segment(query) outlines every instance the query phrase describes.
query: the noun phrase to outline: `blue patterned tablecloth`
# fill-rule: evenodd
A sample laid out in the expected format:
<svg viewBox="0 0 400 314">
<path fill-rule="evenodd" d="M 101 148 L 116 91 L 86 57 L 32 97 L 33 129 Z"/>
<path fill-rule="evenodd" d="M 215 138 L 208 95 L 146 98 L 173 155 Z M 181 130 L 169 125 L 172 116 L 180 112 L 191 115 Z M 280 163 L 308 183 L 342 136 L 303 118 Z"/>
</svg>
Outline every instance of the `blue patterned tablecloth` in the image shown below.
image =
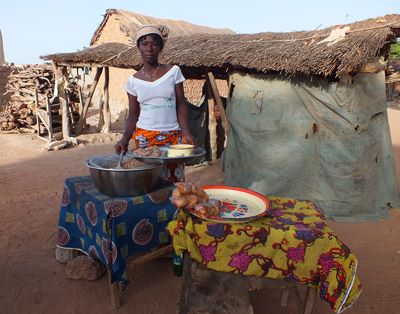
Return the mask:
<svg viewBox="0 0 400 314">
<path fill-rule="evenodd" d="M 69 178 L 65 180 L 58 226 L 58 236 L 57 245 L 62 248 L 77 249 L 85 252 L 89 255 L 96 258 L 111 271 L 111 282 L 118 281 L 127 282 L 126 264 L 124 259 L 134 254 L 147 251 L 170 242 L 170 238 L 166 228 L 168 222 L 172 220 L 176 209 L 169 200 L 170 193 L 172 192 L 173 186 L 164 187 L 149 194 L 133 197 L 111 197 L 100 193 L 89 176 Z"/>
</svg>

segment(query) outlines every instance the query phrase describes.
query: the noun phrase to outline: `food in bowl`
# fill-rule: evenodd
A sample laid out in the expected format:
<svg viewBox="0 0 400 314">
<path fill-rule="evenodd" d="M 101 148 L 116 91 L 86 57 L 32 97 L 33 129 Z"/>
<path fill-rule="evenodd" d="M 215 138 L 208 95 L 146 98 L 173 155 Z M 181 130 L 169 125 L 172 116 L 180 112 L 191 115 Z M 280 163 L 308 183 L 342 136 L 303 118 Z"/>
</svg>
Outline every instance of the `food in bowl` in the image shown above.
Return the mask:
<svg viewBox="0 0 400 314">
<path fill-rule="evenodd" d="M 115 168 L 118 161 L 119 155 L 115 154 L 94 156 L 86 160 L 85 164 L 89 169 L 94 183 L 100 192 L 109 196 L 120 197 L 137 196 L 153 192 L 161 181 L 162 169 L 162 164 L 148 164 L 144 163 L 143 166 L 133 165 L 136 167 L 122 168 Z"/>
<path fill-rule="evenodd" d="M 121 167 L 124 169 L 131 169 L 141 167 L 145 165 L 145 163 L 141 161 L 135 159 L 131 159 L 127 161 L 126 161 L 121 164 Z"/>
<path fill-rule="evenodd" d="M 145 165 L 145 163 L 141 161 L 134 159 L 129 159 L 127 160 L 123 160 L 121 164 L 121 169 L 132 169 L 141 167 Z M 106 159 L 101 162 L 101 167 L 105 169 L 117 169 L 118 167 L 118 161 L 114 158 L 109 158 L 108 160 Z"/>
<path fill-rule="evenodd" d="M 142 148 L 138 148 L 134 150 L 135 155 L 139 157 L 161 157 L 163 153 L 158 146 L 148 146 L 150 147 Z"/>
<path fill-rule="evenodd" d="M 177 144 L 175 145 L 170 145 L 168 148 L 168 154 L 167 152 L 168 157 L 182 157 L 191 156 L 193 152 L 194 145 L 186 144 Z"/>
</svg>

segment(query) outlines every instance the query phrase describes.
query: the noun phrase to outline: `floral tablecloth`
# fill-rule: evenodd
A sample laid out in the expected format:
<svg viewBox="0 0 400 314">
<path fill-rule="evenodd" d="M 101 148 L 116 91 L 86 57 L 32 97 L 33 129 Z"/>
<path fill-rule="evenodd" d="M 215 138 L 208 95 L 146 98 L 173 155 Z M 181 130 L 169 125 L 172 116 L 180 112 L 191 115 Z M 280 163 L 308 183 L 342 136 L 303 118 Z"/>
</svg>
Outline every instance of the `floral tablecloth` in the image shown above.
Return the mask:
<svg viewBox="0 0 400 314">
<path fill-rule="evenodd" d="M 357 260 L 350 250 L 335 234 L 327 225 L 322 212 L 310 201 L 274 197 L 270 197 L 270 209 L 265 217 L 251 222 L 235 224 L 224 224 L 206 221 L 190 215 L 183 210 L 179 210 L 177 218 L 168 224 L 168 230 L 173 239 L 173 245 L 177 255 L 187 251 L 191 257 L 198 262 L 213 270 L 247 275 L 264 276 L 271 278 L 302 282 L 318 289 L 320 297 L 328 303 L 334 312 L 340 313 L 351 305 L 357 298 L 361 291 L 361 285 L 356 274 Z"/>
<path fill-rule="evenodd" d="M 65 180 L 58 226 L 58 238 L 57 245 L 63 248 L 80 250 L 97 259 L 111 271 L 111 281 L 127 282 L 126 266 L 125 259 L 134 254 L 147 251 L 164 244 L 170 243 L 171 239 L 166 229 L 167 223 L 172 220 L 176 209 L 168 199 L 174 186 L 166 186 L 151 193 L 134 197 L 111 197 L 100 193 L 89 176 L 69 178 Z"/>
</svg>

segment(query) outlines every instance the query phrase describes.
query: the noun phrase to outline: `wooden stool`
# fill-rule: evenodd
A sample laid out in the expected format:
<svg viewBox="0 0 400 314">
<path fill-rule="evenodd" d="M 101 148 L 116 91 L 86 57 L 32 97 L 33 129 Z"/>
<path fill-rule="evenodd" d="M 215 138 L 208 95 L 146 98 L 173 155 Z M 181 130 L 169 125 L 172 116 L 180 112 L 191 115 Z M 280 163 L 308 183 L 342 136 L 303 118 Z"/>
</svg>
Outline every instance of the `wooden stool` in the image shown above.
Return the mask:
<svg viewBox="0 0 400 314">
<path fill-rule="evenodd" d="M 136 257 L 131 261 L 127 263 L 127 269 L 128 273 L 136 268 L 141 266 L 148 262 L 167 254 L 172 253 L 173 249 L 172 244 L 169 244 L 155 249 L 149 252 L 144 253 Z M 110 302 L 113 309 L 116 310 L 121 306 L 120 301 L 120 291 L 119 282 L 111 283 L 111 273 L 112 272 L 108 271 L 108 275 L 110 295 Z M 61 263 L 65 263 L 78 255 L 78 250 L 59 248 L 61 247 L 56 247 L 55 254 L 57 260 Z"/>
<path fill-rule="evenodd" d="M 173 249 L 172 244 L 168 244 L 170 245 L 163 246 L 144 254 L 134 258 L 134 259 L 127 264 L 127 270 L 128 274 L 136 268 L 144 265 L 144 264 L 160 257 L 167 254 L 172 253 Z M 108 272 L 109 279 L 110 299 L 111 304 L 114 310 L 118 309 L 121 306 L 120 301 L 120 291 L 119 282 L 111 283 L 111 274 L 112 273 Z"/>
<path fill-rule="evenodd" d="M 200 314 L 204 313 L 233 314 L 253 314 L 253 308 L 250 301 L 249 294 L 250 289 L 259 289 L 269 287 L 282 288 L 281 306 L 286 307 L 288 302 L 289 288 L 295 286 L 296 282 L 289 282 L 282 280 L 278 280 L 261 277 L 248 276 L 222 272 L 218 272 L 208 269 L 204 266 L 194 261 L 186 254 L 184 261 L 183 281 L 178 314 Z M 302 301 L 304 301 L 304 314 L 311 314 L 313 310 L 317 290 L 308 286 L 306 295 Z"/>
</svg>

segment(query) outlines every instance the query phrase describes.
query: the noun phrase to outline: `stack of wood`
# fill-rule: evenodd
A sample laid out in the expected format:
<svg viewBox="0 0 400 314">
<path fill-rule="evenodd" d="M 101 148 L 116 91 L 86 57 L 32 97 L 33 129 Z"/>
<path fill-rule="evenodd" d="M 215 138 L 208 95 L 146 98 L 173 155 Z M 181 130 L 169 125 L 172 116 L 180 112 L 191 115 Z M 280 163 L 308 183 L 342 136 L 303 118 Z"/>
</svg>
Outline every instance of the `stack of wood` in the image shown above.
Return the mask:
<svg viewBox="0 0 400 314">
<path fill-rule="evenodd" d="M 18 128 L 29 127 L 36 124 L 36 115 L 35 117 L 36 102 L 38 103 L 38 107 L 46 108 L 46 100 L 53 97 L 54 79 L 54 75 L 52 67 L 49 65 L 43 64 L 41 65 L 34 65 L 14 66 L 11 73 L 8 78 L 8 82 L 6 85 L 6 92 L 11 94 L 10 99 L 4 111 L 0 113 L 0 131 L 7 131 Z M 38 98 L 36 101 L 35 99 L 36 89 Z"/>
</svg>

